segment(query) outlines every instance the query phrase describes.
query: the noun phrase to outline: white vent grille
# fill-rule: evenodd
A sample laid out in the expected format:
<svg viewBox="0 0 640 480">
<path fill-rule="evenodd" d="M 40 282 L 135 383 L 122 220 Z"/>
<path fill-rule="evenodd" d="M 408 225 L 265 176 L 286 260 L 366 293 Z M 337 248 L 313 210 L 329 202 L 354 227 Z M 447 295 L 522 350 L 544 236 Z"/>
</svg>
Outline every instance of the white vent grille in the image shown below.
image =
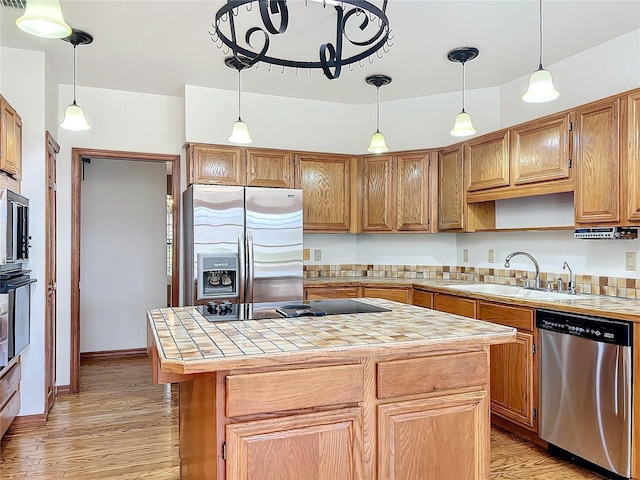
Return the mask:
<svg viewBox="0 0 640 480">
<path fill-rule="evenodd" d="M 0 4 L 5 7 L 20 9 L 24 9 L 26 5 L 26 0 L 0 0 Z"/>
</svg>

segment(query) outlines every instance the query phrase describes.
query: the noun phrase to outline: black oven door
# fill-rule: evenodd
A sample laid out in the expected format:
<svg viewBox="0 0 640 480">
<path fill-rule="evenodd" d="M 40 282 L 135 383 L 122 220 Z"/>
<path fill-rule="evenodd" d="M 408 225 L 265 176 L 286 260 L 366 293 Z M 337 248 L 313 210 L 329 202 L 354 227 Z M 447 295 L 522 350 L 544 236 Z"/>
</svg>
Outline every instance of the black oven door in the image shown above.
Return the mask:
<svg viewBox="0 0 640 480">
<path fill-rule="evenodd" d="M 7 334 L 5 351 L 0 359 L 0 363 L 6 364 L 23 351 L 30 343 L 30 316 L 31 284 L 35 283 L 36 279 L 31 279 L 27 270 L 14 270 L 10 271 L 0 272 L 0 319 L 4 323 Z"/>
</svg>

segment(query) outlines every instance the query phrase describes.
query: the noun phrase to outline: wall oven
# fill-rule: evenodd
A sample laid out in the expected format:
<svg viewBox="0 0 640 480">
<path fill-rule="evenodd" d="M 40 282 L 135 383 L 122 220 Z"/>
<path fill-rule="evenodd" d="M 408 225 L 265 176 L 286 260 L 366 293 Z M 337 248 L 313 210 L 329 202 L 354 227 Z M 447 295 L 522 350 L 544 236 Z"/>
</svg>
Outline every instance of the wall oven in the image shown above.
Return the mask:
<svg viewBox="0 0 640 480">
<path fill-rule="evenodd" d="M 19 264 L 27 262 L 29 253 L 29 230 L 28 226 L 29 210 L 29 200 L 26 198 L 8 189 L 0 189 L 0 266 L 5 265 Z"/>
<path fill-rule="evenodd" d="M 0 271 L 0 368 L 8 365 L 11 360 L 17 356 L 30 344 L 30 311 L 31 285 L 37 281 L 30 278 L 28 270 Z"/>
</svg>

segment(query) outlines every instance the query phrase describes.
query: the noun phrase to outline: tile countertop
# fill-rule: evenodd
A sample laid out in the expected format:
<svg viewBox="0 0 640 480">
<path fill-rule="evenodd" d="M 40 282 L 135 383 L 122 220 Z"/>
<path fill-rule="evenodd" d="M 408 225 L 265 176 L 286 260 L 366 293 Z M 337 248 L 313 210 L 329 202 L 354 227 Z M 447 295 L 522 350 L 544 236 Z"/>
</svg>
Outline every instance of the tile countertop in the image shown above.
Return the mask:
<svg viewBox="0 0 640 480">
<path fill-rule="evenodd" d="M 325 278 L 304 279 L 304 287 L 342 286 L 409 287 L 465 297 L 492 301 L 515 305 L 519 305 L 558 311 L 598 316 L 611 319 L 625 320 L 640 323 L 640 300 L 615 297 L 611 296 L 579 294 L 580 299 L 566 299 L 550 301 L 539 299 L 516 298 L 494 294 L 457 290 L 450 286 L 475 284 L 479 283 L 460 280 L 434 279 L 417 279 L 350 277 L 327 277 Z"/>
<path fill-rule="evenodd" d="M 177 307 L 152 310 L 146 314 L 163 371 L 181 374 L 199 373 L 283 364 L 298 364 L 357 356 L 419 353 L 446 348 L 462 348 L 512 342 L 515 338 L 515 329 L 459 316 L 385 300 L 367 298 L 360 301 L 391 309 L 391 312 L 332 315 L 317 317 L 285 318 L 210 323 L 193 307 Z"/>
</svg>

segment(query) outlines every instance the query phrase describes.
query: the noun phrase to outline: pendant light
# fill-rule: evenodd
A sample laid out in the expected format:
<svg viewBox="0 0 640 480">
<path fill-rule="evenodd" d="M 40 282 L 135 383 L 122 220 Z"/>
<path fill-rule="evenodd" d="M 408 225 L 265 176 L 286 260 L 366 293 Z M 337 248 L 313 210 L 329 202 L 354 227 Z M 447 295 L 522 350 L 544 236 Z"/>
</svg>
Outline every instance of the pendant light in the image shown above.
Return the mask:
<svg viewBox="0 0 640 480">
<path fill-rule="evenodd" d="M 528 90 L 522 95 L 522 99 L 526 102 L 531 103 L 541 103 L 554 100 L 559 97 L 559 93 L 554 87 L 551 73 L 543 68 L 542 55 L 543 57 L 543 39 L 542 16 L 542 0 L 539 0 L 539 69 L 533 73 L 530 78 Z"/>
<path fill-rule="evenodd" d="M 64 21 L 59 1 L 57 0 L 27 0 L 24 14 L 20 17 L 16 19 L 16 25 L 23 31 L 32 35 L 48 38 L 62 38 L 71 35 L 72 31 L 71 27 Z"/>
<path fill-rule="evenodd" d="M 380 95 L 379 91 L 381 86 L 388 85 L 392 80 L 390 76 L 376 74 L 376 75 L 367 76 L 365 80 L 367 84 L 375 86 L 377 90 L 377 117 L 376 130 L 371 139 L 369 147 L 367 149 L 368 152 L 377 154 L 386 152 L 390 149 L 386 144 L 385 139 L 379 128 L 380 126 Z"/>
<path fill-rule="evenodd" d="M 247 64 L 243 63 L 242 60 L 235 56 L 225 58 L 225 63 L 228 67 L 236 69 L 238 73 L 238 120 L 233 125 L 232 132 L 228 140 L 230 142 L 236 144 L 248 144 L 252 143 L 246 123 L 243 122 L 241 118 L 241 71 L 249 66 Z"/>
<path fill-rule="evenodd" d="M 456 117 L 453 129 L 449 132 L 452 136 L 467 136 L 475 134 L 477 130 L 473 127 L 471 117 L 465 110 L 465 66 L 466 62 L 477 57 L 479 50 L 473 47 L 461 47 L 450 51 L 447 55 L 448 59 L 453 62 L 458 62 L 462 64 L 463 68 L 462 95 L 462 110 Z"/>
<path fill-rule="evenodd" d="M 61 128 L 73 131 L 82 131 L 90 129 L 90 125 L 86 121 L 82 108 L 76 104 L 76 49 L 77 45 L 86 45 L 92 43 L 93 37 L 89 34 L 79 30 L 73 29 L 71 35 L 61 39 L 73 45 L 73 58 L 74 62 L 73 77 L 73 103 L 66 108 L 64 118 L 60 125 Z"/>
</svg>

